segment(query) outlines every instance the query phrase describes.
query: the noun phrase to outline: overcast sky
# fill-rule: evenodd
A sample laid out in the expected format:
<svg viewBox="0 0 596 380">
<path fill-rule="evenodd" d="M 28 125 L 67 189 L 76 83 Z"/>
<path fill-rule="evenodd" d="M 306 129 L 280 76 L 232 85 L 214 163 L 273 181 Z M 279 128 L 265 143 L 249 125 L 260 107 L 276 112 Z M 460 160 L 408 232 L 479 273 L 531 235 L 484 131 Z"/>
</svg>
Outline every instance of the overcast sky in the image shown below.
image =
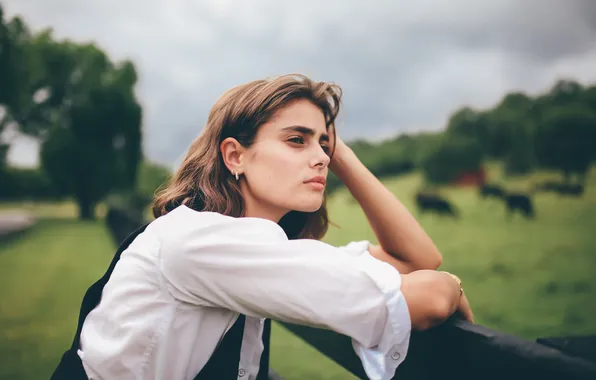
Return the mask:
<svg viewBox="0 0 596 380">
<path fill-rule="evenodd" d="M 67 37 L 77 41 L 96 41 L 114 60 L 133 59 L 140 75 L 138 95 L 144 107 L 144 151 L 151 160 L 173 165 L 204 126 L 210 108 L 221 93 L 234 85 L 263 77 L 298 71 L 319 80 L 334 81 L 344 88 L 344 110 L 339 132 L 347 141 L 356 137 L 379 139 L 407 131 L 443 129 L 450 113 L 464 105 L 481 108 L 492 106 L 508 91 L 521 90 L 531 94 L 548 89 L 559 77 L 573 78 L 583 83 L 596 83 L 596 0 L 488 0 L 346 1 L 218 0 L 209 1 L 189 0 L 1 0 L 9 16 L 20 14 L 33 29 L 51 26 L 59 38 Z M 11 161 L 23 164 L 36 161 L 35 145 L 20 139 L 18 146 L 10 152 Z"/>
</svg>

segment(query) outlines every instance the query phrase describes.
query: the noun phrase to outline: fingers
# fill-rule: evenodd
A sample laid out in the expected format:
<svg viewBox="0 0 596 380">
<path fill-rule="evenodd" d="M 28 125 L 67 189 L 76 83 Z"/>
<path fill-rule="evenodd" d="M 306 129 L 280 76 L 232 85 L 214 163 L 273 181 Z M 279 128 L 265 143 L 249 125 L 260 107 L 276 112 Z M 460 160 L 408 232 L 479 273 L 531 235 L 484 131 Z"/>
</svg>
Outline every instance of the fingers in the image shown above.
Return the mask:
<svg viewBox="0 0 596 380">
<path fill-rule="evenodd" d="M 471 323 L 474 323 L 474 319 L 472 311 L 467 298 L 464 294 L 461 297 L 459 311 L 463 318 L 467 321 Z"/>
</svg>

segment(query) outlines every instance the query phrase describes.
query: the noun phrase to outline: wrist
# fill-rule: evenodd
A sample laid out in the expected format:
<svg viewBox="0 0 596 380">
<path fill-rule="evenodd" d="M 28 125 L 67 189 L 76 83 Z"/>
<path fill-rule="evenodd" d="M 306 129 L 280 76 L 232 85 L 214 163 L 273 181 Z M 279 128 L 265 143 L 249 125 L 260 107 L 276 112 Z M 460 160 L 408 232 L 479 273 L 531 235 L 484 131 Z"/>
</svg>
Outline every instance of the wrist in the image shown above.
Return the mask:
<svg viewBox="0 0 596 380">
<path fill-rule="evenodd" d="M 463 290 L 462 283 L 461 279 L 457 276 L 449 272 L 445 271 L 440 271 L 438 272 L 443 273 L 449 275 L 456 283 L 459 289 L 459 294 L 460 296 L 463 295 Z"/>
<path fill-rule="evenodd" d="M 329 169 L 337 176 L 341 179 L 349 172 L 350 168 L 354 166 L 354 159 L 358 160 L 351 148 L 342 141 L 339 141 L 337 145 L 334 152 L 333 157 L 329 165 Z"/>
</svg>

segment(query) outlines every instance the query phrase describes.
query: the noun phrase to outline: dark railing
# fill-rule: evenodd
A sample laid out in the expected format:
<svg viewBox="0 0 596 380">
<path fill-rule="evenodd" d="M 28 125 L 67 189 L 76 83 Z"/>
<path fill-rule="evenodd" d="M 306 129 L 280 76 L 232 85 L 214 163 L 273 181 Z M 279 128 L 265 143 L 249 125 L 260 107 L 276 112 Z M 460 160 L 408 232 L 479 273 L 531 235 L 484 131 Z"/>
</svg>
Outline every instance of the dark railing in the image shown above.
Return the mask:
<svg viewBox="0 0 596 380">
<path fill-rule="evenodd" d="M 410 341 L 408 356 L 396 371 L 395 379 L 431 380 L 440 379 L 527 380 L 531 379 L 596 380 L 596 336 L 557 338 L 541 338 L 534 342 L 487 328 L 483 326 L 452 319 L 438 327 L 422 332 L 413 332 Z M 349 337 L 330 331 L 280 322 L 281 325 L 347 370 L 358 378 L 367 379 L 360 361 L 353 350 Z M 109 209 L 107 216 L 107 223 L 117 245 L 130 233 L 143 224 L 143 220 L 125 210 Z M 282 378 L 270 369 L 269 374 L 271 380 Z"/>
<path fill-rule="evenodd" d="M 596 379 L 596 362 L 540 343 L 525 340 L 480 326 L 457 320 L 451 320 L 440 326 L 424 332 L 413 332 L 407 358 L 397 369 L 395 379 L 433 380 L 438 379 L 504 379 L 508 380 L 517 379 Z M 358 358 L 354 352 L 349 338 L 330 331 L 281 323 L 288 329 L 359 378 L 367 379 Z M 576 339 L 569 337 L 566 341 L 584 340 L 592 342 L 592 347 L 582 351 L 586 357 L 590 349 L 593 357 L 595 351 L 593 345 L 596 341 L 596 337 L 584 337 Z"/>
</svg>

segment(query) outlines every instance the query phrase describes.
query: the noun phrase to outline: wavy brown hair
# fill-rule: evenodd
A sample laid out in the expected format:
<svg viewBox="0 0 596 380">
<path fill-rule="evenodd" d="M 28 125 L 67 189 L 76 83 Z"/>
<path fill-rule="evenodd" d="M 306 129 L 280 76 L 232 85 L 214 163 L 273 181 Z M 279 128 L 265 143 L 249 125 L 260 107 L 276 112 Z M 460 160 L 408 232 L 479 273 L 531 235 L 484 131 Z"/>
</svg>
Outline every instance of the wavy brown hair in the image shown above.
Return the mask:
<svg viewBox="0 0 596 380">
<path fill-rule="evenodd" d="M 314 81 L 303 75 L 297 74 L 290 74 L 251 82 L 234 87 L 223 94 L 211 109 L 206 126 L 202 132 L 192 143 L 187 154 L 180 167 L 164 188 L 157 192 L 153 201 L 153 214 L 156 218 L 165 214 L 182 204 L 198 211 L 209 211 L 235 217 L 242 217 L 245 213 L 245 206 L 240 187 L 226 167 L 220 149 L 220 142 L 229 137 L 235 138 L 241 145 L 248 148 L 252 145 L 260 127 L 268 121 L 280 110 L 294 100 L 307 99 L 322 110 L 325 118 L 327 131 L 333 135 L 335 144 L 335 121 L 340 109 L 342 91 L 340 87 L 332 83 Z M 321 239 L 327 231 L 329 222 L 325 198 L 320 209 L 311 213 L 290 211 L 278 222 L 290 239 L 304 238 Z"/>
</svg>

